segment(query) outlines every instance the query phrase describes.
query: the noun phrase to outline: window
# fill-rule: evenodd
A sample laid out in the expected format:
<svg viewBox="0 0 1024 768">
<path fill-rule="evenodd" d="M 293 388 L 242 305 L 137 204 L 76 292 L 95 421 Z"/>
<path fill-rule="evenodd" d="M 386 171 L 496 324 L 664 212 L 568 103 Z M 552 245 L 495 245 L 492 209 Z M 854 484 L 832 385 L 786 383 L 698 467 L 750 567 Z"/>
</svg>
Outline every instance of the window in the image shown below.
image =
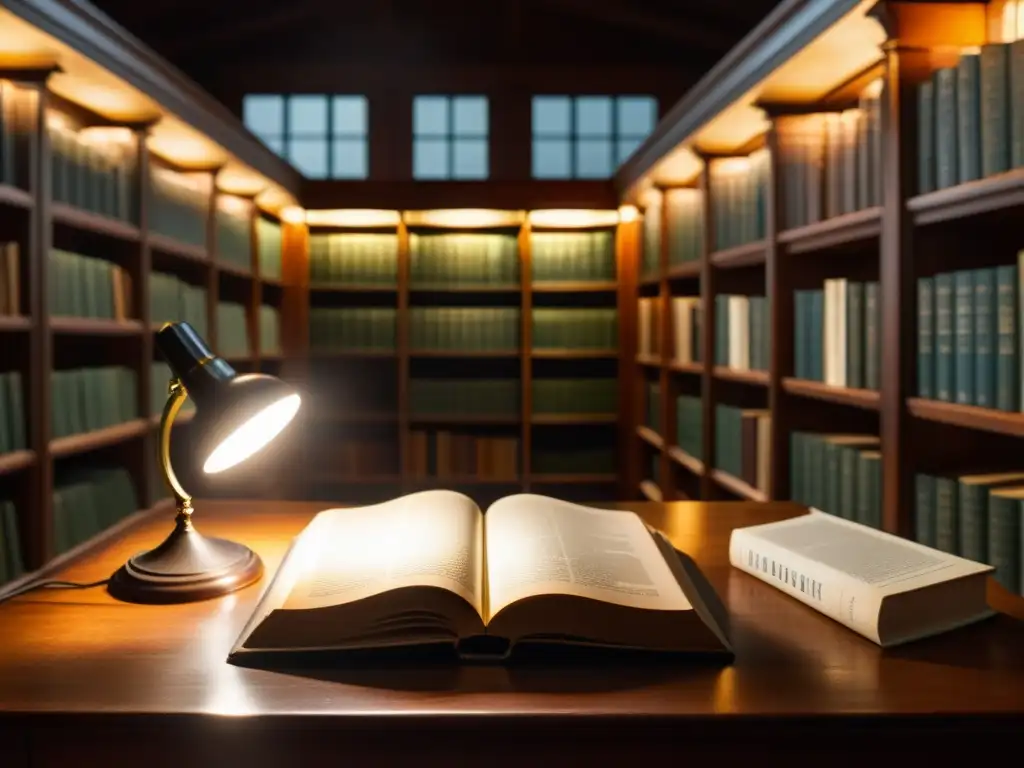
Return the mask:
<svg viewBox="0 0 1024 768">
<path fill-rule="evenodd" d="M 486 179 L 489 173 L 488 140 L 488 100 L 482 96 L 416 96 L 413 105 L 413 178 L 427 180 L 456 179 L 476 180 Z"/>
<path fill-rule="evenodd" d="M 532 175 L 539 179 L 607 179 L 652 132 L 657 116 L 657 100 L 650 96 L 534 96 L 532 107 Z"/>
<path fill-rule="evenodd" d="M 247 95 L 243 102 L 243 123 L 272 150 L 287 160 L 308 178 L 365 179 L 368 175 L 368 107 L 366 97 L 361 95 Z"/>
</svg>

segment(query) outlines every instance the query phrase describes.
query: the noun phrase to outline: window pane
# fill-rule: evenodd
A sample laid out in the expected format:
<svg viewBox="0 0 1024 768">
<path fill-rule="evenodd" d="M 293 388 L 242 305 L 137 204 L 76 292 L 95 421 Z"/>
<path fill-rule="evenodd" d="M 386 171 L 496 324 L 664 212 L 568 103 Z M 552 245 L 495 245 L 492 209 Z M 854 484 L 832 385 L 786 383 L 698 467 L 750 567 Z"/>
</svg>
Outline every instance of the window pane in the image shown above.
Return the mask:
<svg viewBox="0 0 1024 768">
<path fill-rule="evenodd" d="M 616 163 L 616 167 L 620 165 L 639 147 L 644 139 L 638 138 L 631 138 L 619 139 L 617 142 Z"/>
<path fill-rule="evenodd" d="M 311 139 L 290 137 L 288 143 L 288 156 L 290 161 L 301 173 L 310 178 L 326 178 L 328 169 L 327 148 L 327 138 Z"/>
<path fill-rule="evenodd" d="M 560 179 L 569 178 L 571 174 L 571 142 L 567 139 L 535 139 L 533 143 L 532 156 L 532 172 L 534 178 L 543 179 Z"/>
<path fill-rule="evenodd" d="M 332 131 L 334 135 L 367 135 L 367 100 L 365 96 L 356 96 L 334 96 L 332 102 Z"/>
<path fill-rule="evenodd" d="M 448 134 L 450 129 L 448 117 L 448 97 L 440 96 L 416 96 L 414 100 L 414 134 L 421 135 L 443 136 Z"/>
<path fill-rule="evenodd" d="M 609 178 L 612 173 L 612 142 L 608 139 L 586 139 L 576 141 L 576 178 Z"/>
<path fill-rule="evenodd" d="M 488 175 L 488 154 L 487 139 L 455 139 L 453 143 L 453 177 L 463 179 L 486 179 Z"/>
<path fill-rule="evenodd" d="M 243 122 L 248 129 L 258 136 L 279 135 L 284 132 L 284 101 L 281 96 L 273 95 L 246 95 L 243 99 Z"/>
<path fill-rule="evenodd" d="M 302 95 L 300 96 L 290 96 L 288 101 L 289 113 L 289 122 L 288 131 L 289 135 L 303 134 L 317 136 L 326 136 L 327 130 L 327 96 L 315 95 Z"/>
<path fill-rule="evenodd" d="M 646 138 L 651 132 L 656 122 L 656 101 L 653 97 L 645 96 L 619 97 L 617 105 L 617 132 L 619 136 L 624 136 Z"/>
<path fill-rule="evenodd" d="M 448 177 L 449 142 L 444 139 L 415 139 L 414 144 L 414 164 L 413 173 L 415 179 L 444 179 Z"/>
<path fill-rule="evenodd" d="M 612 135 L 612 102 L 611 97 L 577 97 L 576 102 L 576 136 L 605 137 Z"/>
<path fill-rule="evenodd" d="M 457 136 L 486 136 L 488 132 L 488 103 L 486 97 L 472 96 L 462 96 L 453 98 L 453 133 Z"/>
<path fill-rule="evenodd" d="M 367 139 L 335 139 L 332 144 L 332 177 L 338 179 L 365 179 L 367 175 Z"/>
<path fill-rule="evenodd" d="M 571 102 L 569 97 L 563 96 L 534 96 L 532 104 L 532 128 L 534 136 L 569 136 L 571 123 Z"/>
</svg>

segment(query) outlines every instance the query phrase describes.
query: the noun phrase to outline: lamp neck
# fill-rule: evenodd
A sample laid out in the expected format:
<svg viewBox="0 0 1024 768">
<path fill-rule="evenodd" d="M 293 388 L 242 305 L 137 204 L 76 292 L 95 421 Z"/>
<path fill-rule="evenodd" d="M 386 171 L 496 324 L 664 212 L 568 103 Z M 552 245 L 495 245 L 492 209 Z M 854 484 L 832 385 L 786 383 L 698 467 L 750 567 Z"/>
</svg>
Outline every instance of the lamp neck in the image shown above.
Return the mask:
<svg viewBox="0 0 1024 768">
<path fill-rule="evenodd" d="M 170 438 L 176 416 L 188 396 L 187 391 L 178 379 L 171 379 L 168 389 L 168 399 L 164 407 L 161 418 L 158 451 L 159 462 L 165 481 L 174 495 L 178 512 L 178 524 L 190 529 L 192 511 L 191 496 L 184 490 L 173 469 L 170 456 Z"/>
</svg>

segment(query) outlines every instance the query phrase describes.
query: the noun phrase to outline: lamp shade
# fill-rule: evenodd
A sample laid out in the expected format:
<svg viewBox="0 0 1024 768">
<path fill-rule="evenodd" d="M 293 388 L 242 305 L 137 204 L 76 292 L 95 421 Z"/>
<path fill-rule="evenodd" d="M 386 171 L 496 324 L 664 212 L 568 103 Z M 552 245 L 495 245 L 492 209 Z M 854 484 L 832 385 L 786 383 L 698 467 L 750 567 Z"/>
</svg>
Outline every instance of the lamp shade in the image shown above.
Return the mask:
<svg viewBox="0 0 1024 768">
<path fill-rule="evenodd" d="M 267 445 L 292 421 L 301 403 L 300 396 L 289 386 L 278 378 L 263 374 L 239 374 L 224 360 L 214 355 L 201 337 L 186 322 L 165 325 L 157 334 L 156 342 L 173 372 L 195 404 L 196 414 L 193 430 L 198 440 L 197 451 L 203 463 L 203 472 L 210 474 L 221 472 L 249 458 Z"/>
</svg>

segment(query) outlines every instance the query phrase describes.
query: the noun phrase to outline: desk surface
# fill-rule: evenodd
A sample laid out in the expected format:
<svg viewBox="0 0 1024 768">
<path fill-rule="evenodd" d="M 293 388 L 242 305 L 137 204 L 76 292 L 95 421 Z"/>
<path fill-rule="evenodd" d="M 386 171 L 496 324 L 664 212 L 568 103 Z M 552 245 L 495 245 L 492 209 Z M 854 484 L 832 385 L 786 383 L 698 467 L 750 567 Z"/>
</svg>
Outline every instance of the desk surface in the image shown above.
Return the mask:
<svg viewBox="0 0 1024 768">
<path fill-rule="evenodd" d="M 732 528 L 790 517 L 802 510 L 788 503 L 626 503 L 693 557 L 726 603 L 730 614 L 737 661 L 730 667 L 681 666 L 554 670 L 472 667 L 423 670 L 309 670 L 285 672 L 243 668 L 224 663 L 227 654 L 267 580 L 223 599 L 178 606 L 138 606 L 118 603 L 102 589 L 35 592 L 0 606 L 0 727 L 87 715 L 90 722 L 159 721 L 159 716 L 262 715 L 281 723 L 298 716 L 330 715 L 331 729 L 365 729 L 374 721 L 392 729 L 428 718 L 434 726 L 477 718 L 567 726 L 583 717 L 592 724 L 612 716 L 620 726 L 639 721 L 679 727 L 721 715 L 758 716 L 763 722 L 842 714 L 891 720 L 896 716 L 944 714 L 971 723 L 984 713 L 987 724 L 1024 717 L 1024 623 L 1008 615 L 904 648 L 885 651 L 728 564 L 728 540 Z M 197 504 L 196 524 L 207 534 L 234 538 L 254 548 L 273 574 L 289 542 L 324 503 L 210 502 Z M 85 582 L 107 578 L 129 555 L 156 544 L 169 529 L 170 513 L 144 515 L 117 540 L 102 542 L 58 572 L 60 578 Z M 1020 603 L 991 588 L 993 604 L 1012 611 Z"/>
</svg>

